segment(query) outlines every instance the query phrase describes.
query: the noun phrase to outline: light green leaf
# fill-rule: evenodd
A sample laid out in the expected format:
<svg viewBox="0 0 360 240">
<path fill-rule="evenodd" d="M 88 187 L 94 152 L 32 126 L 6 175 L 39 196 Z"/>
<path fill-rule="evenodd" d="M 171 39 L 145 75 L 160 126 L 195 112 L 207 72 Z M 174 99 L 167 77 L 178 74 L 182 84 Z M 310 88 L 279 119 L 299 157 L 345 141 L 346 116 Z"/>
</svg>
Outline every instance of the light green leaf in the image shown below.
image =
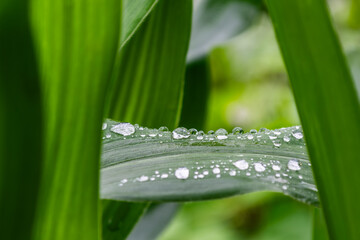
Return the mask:
<svg viewBox="0 0 360 240">
<path fill-rule="evenodd" d="M 360 191 L 354 190 L 354 186 L 360 183 L 360 177 L 359 170 L 360 166 L 358 149 L 360 145 L 360 138 L 356 137 L 360 134 L 360 105 L 351 76 L 335 32 L 332 26 L 325 0 L 269 0 L 267 2 L 283 57 L 291 82 L 297 106 L 307 142 L 321 201 L 330 239 L 359 239 L 360 235 Z M 340 219 L 347 224 L 338 224 Z"/>
<path fill-rule="evenodd" d="M 257 0 L 200 0 L 198 1 L 194 1 L 194 5 L 192 29 L 190 44 L 187 59 L 188 63 L 204 58 L 213 47 L 222 43 L 237 35 L 249 27 L 260 15 L 261 1 Z"/>
<path fill-rule="evenodd" d="M 38 195 L 42 160 L 42 114 L 39 77 L 34 49 L 28 19 L 28 1 L 1 0 L 0 5 L 0 224 L 1 228 L 0 239 L 26 240 L 30 238 L 32 234 L 36 203 Z"/>
<path fill-rule="evenodd" d="M 98 169 L 100 150 L 100 128 L 103 120 L 104 104 L 120 36 L 121 7 L 122 3 L 118 0 L 75 0 L 71 1 L 57 0 L 33 0 L 32 5 L 32 13 L 39 65 L 41 70 L 43 102 L 45 113 L 44 138 L 45 149 L 43 171 L 37 212 L 35 240 L 96 239 L 100 236 L 99 227 L 99 173 Z"/>
<path fill-rule="evenodd" d="M 189 201 L 210 199 L 263 190 L 284 192 L 285 194 L 304 202 L 316 205 L 318 204 L 317 192 L 313 179 L 304 141 L 300 127 L 285 128 L 272 131 L 267 130 L 258 133 L 236 134 L 227 135 L 221 130 L 209 135 L 204 135 L 200 132 L 192 134 L 181 127 L 172 132 L 161 130 L 144 128 L 125 123 L 119 123 L 112 121 L 107 121 L 104 125 L 103 140 L 104 138 L 101 166 L 101 198 L 137 201 Z"/>
</svg>

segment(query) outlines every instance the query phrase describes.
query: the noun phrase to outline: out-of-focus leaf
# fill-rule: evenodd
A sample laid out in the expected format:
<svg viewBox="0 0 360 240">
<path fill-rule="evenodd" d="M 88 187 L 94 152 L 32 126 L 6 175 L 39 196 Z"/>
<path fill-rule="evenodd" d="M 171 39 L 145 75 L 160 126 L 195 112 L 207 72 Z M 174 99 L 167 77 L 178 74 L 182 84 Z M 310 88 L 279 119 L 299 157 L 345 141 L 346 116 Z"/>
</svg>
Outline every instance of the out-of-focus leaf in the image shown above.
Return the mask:
<svg viewBox="0 0 360 240">
<path fill-rule="evenodd" d="M 96 239 L 100 236 L 99 229 L 99 170 L 100 141 L 98 139 L 103 119 L 104 104 L 120 36 L 121 7 L 122 2 L 118 0 L 103 1 L 99 0 L 75 0 L 71 1 L 55 0 L 33 0 L 32 5 L 32 15 L 37 49 L 41 72 L 43 98 L 45 114 L 45 154 L 45 158 L 37 211 L 35 240 L 77 239 Z"/>
<path fill-rule="evenodd" d="M 189 64 L 186 69 L 186 81 L 184 89 L 183 108 L 182 106 L 181 114 L 180 125 L 185 127 L 192 128 L 198 128 L 200 129 L 204 127 L 205 119 L 206 115 L 207 103 L 210 87 L 210 74 L 208 71 L 208 64 L 205 58 L 196 62 Z"/>
<path fill-rule="evenodd" d="M 113 92 L 110 104 L 109 116 L 115 119 L 129 121 L 137 121 L 142 124 L 148 124 L 153 127 L 164 125 L 175 127 L 177 123 L 181 102 L 185 65 L 185 61 L 190 32 L 192 1 L 160 0 L 158 4 L 133 36 L 127 43 L 118 56 L 120 66 L 115 70 Z M 117 239 L 125 239 L 143 212 L 138 211 L 138 218 L 133 216 L 137 209 L 141 208 L 145 209 L 148 205 L 146 204 L 128 203 L 112 201 L 105 205 L 104 210 L 108 215 L 103 218 L 103 238 L 108 240 L 108 236 L 117 236 Z M 108 216 L 119 221 L 119 228 L 107 228 Z M 126 221 L 132 227 L 121 227 L 121 221 Z M 158 228 L 157 222 L 151 222 L 153 229 Z M 116 215 L 121 214 L 121 219 Z M 110 209 L 118 209 L 117 212 Z M 113 220 L 112 225 L 117 224 Z M 144 235 L 148 233 L 142 230 Z M 123 208 L 125 213 L 120 212 Z"/>
<path fill-rule="evenodd" d="M 134 226 L 134 225 L 145 212 L 149 203 L 132 203 L 116 201 L 108 200 L 102 200 L 103 213 L 102 217 L 103 227 L 103 231 L 102 235 L 104 240 L 116 240 L 127 239 L 127 236 L 130 232 Z"/>
<path fill-rule="evenodd" d="M 123 7 L 124 11 L 123 16 L 121 36 L 120 43 L 120 47 L 123 47 L 135 33 L 151 12 L 155 7 L 159 0 L 123 0 Z"/>
<path fill-rule="evenodd" d="M 133 230 L 127 239 L 128 240 L 151 240 L 156 239 L 161 232 L 169 223 L 173 217 L 177 212 L 179 205 L 178 203 L 163 203 L 159 204 L 153 204 L 148 210 L 146 214 L 139 222 Z"/>
<path fill-rule="evenodd" d="M 312 239 L 315 240 L 327 240 L 329 239 L 327 230 L 326 225 L 322 211 L 318 208 L 314 208 L 313 221 L 313 234 Z"/>
<path fill-rule="evenodd" d="M 42 156 L 42 123 L 39 78 L 28 18 L 28 1 L 2 0 L 0 4 L 0 224 L 1 228 L 0 239 L 26 240 L 31 238 L 39 186 L 39 177 L 41 172 Z"/>
<path fill-rule="evenodd" d="M 312 164 L 329 233 L 330 239 L 345 239 L 354 240 L 360 238 L 360 191 L 354 190 L 354 186 L 360 182 L 359 168 L 360 166 L 358 149 L 360 145 L 360 138 L 356 137 L 360 134 L 360 105 L 352 79 L 337 37 L 330 20 L 325 0 L 269 0 L 267 2 L 283 57 L 291 82 L 297 106 L 304 131 Z M 347 224 L 339 224 L 340 219 Z"/>
<path fill-rule="evenodd" d="M 256 133 L 238 134 L 225 134 L 224 130 L 218 130 L 215 134 L 203 135 L 201 132 L 197 134 L 189 132 L 182 128 L 177 129 L 172 132 L 134 126 L 128 123 L 119 123 L 112 121 L 107 121 L 105 126 L 101 168 L 101 197 L 107 199 L 142 201 L 188 201 L 210 199 L 263 190 L 278 191 L 304 202 L 316 205 L 318 204 L 317 191 L 313 181 L 311 169 L 306 152 L 306 148 L 300 127 L 294 127 Z"/>
<path fill-rule="evenodd" d="M 213 47 L 220 44 L 237 35 L 251 25 L 260 14 L 261 1 L 259 0 L 250 1 L 242 0 L 200 0 L 194 2 L 195 4 L 193 15 L 192 31 L 191 36 L 190 45 L 187 57 L 187 62 L 189 63 L 204 58 Z"/>
</svg>

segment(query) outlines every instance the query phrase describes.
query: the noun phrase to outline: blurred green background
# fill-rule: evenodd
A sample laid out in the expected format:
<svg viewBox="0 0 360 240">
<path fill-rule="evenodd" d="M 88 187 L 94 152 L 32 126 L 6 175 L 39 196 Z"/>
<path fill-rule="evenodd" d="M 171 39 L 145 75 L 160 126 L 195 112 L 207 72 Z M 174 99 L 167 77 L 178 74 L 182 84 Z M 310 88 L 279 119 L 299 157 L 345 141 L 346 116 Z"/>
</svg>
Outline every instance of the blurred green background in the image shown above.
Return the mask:
<svg viewBox="0 0 360 240">
<path fill-rule="evenodd" d="M 286 73 L 276 41 L 269 17 L 264 13 L 255 24 L 236 37 L 213 49 L 208 58 L 209 68 L 211 79 L 205 127 L 205 131 L 224 128 L 229 131 L 236 126 L 240 126 L 246 130 L 257 129 L 264 127 L 271 129 L 296 125 L 300 125 Z M 295 239 L 302 240 L 311 239 L 312 229 L 312 208 L 280 194 L 263 192 L 219 200 L 184 204 L 179 210 L 176 216 L 161 235 L 160 240 L 186 240 L 204 239 L 211 240 L 230 239 L 249 239 L 268 240 Z M 359 93 L 360 87 L 360 15 L 359 6 L 355 4 L 358 0 L 329 0 L 329 4 L 334 23 L 347 56 Z"/>
</svg>

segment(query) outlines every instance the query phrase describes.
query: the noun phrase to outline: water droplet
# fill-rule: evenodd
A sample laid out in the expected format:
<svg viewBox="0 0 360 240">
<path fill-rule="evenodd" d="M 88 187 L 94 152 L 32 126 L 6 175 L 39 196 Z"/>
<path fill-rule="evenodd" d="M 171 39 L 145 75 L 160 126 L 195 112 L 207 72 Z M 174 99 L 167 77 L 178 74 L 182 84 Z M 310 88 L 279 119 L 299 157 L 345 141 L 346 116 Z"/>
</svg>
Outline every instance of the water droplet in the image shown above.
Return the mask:
<svg viewBox="0 0 360 240">
<path fill-rule="evenodd" d="M 246 137 L 250 140 L 251 140 L 255 137 L 254 136 L 250 134 Z"/>
<path fill-rule="evenodd" d="M 168 174 L 164 173 L 161 175 L 162 180 L 163 179 L 168 178 Z"/>
<path fill-rule="evenodd" d="M 281 145 L 281 141 L 279 140 L 275 140 L 274 139 L 273 144 L 275 147 L 280 147 Z"/>
<path fill-rule="evenodd" d="M 288 188 L 288 186 L 287 185 L 283 185 L 282 188 L 283 190 L 287 190 Z"/>
<path fill-rule="evenodd" d="M 255 129 L 251 129 L 250 132 L 252 134 L 256 134 L 257 132 L 257 130 Z"/>
<path fill-rule="evenodd" d="M 159 131 L 164 132 L 169 131 L 169 129 L 165 126 L 163 126 L 159 128 Z"/>
<path fill-rule="evenodd" d="M 248 169 L 249 165 L 247 161 L 245 160 L 239 160 L 233 163 L 233 165 L 237 167 L 237 168 L 241 170 L 245 170 Z"/>
<path fill-rule="evenodd" d="M 278 173 L 276 173 L 275 176 L 279 178 L 280 178 L 280 174 Z"/>
<path fill-rule="evenodd" d="M 236 171 L 234 170 L 230 170 L 229 175 L 231 176 L 235 176 L 236 175 Z"/>
<path fill-rule="evenodd" d="M 106 138 L 111 138 L 111 136 L 112 135 L 108 134 L 107 133 Z"/>
<path fill-rule="evenodd" d="M 216 168 L 212 168 L 214 169 L 212 170 L 214 174 L 219 174 L 220 173 L 220 169 L 218 167 L 214 167 Z"/>
<path fill-rule="evenodd" d="M 203 131 L 199 131 L 197 137 L 198 140 L 202 140 L 204 137 L 204 132 Z"/>
<path fill-rule="evenodd" d="M 124 183 L 128 182 L 128 180 L 127 179 L 123 179 L 122 178 L 121 183 L 125 184 Z"/>
<path fill-rule="evenodd" d="M 105 130 L 107 127 L 107 123 L 103 123 L 102 128 L 102 130 Z"/>
<path fill-rule="evenodd" d="M 151 137 L 156 137 L 157 135 L 157 131 L 154 129 L 149 129 L 148 131 L 148 135 Z"/>
<path fill-rule="evenodd" d="M 265 166 L 260 163 L 254 163 L 254 165 L 255 171 L 260 172 L 264 172 L 266 170 Z"/>
<path fill-rule="evenodd" d="M 198 177 L 200 178 L 204 178 L 204 175 L 203 174 L 199 174 Z"/>
<path fill-rule="evenodd" d="M 248 172 L 247 171 L 246 176 L 250 176 L 251 174 L 252 173 Z"/>
<path fill-rule="evenodd" d="M 143 182 L 148 181 L 149 177 L 147 176 L 143 176 L 145 175 L 141 176 L 142 177 L 138 178 L 138 181 Z"/>
<path fill-rule="evenodd" d="M 215 132 L 217 139 L 221 140 L 229 138 L 227 136 L 228 132 L 224 129 L 221 128 L 219 129 Z"/>
<path fill-rule="evenodd" d="M 281 135 L 281 132 L 279 131 L 274 131 L 272 132 L 276 135 Z"/>
<path fill-rule="evenodd" d="M 190 130 L 189 128 L 189 133 L 192 135 L 197 135 L 198 133 L 198 132 L 195 128 L 191 128 Z"/>
<path fill-rule="evenodd" d="M 299 179 L 303 179 L 303 176 L 301 175 L 298 176 Z"/>
<path fill-rule="evenodd" d="M 216 178 L 220 178 L 221 176 L 222 175 L 218 174 L 217 173 Z"/>
<path fill-rule="evenodd" d="M 272 169 L 275 171 L 277 171 L 281 170 L 281 167 L 278 165 L 272 165 Z"/>
<path fill-rule="evenodd" d="M 185 167 L 181 167 L 181 168 L 176 169 L 175 174 L 176 178 L 181 179 L 187 179 L 189 176 L 189 169 Z"/>
<path fill-rule="evenodd" d="M 189 131 L 185 128 L 181 127 L 176 129 L 172 132 L 172 137 L 175 139 L 181 139 L 188 138 L 190 135 Z"/>
<path fill-rule="evenodd" d="M 244 133 L 244 131 L 241 127 L 236 127 L 234 128 L 233 128 L 232 132 L 235 136 L 236 135 Z"/>
<path fill-rule="evenodd" d="M 127 136 L 131 135 L 135 132 L 135 128 L 132 124 L 128 123 L 119 123 L 111 128 L 111 131 L 115 133 L 122 134 L 120 135 Z"/>
<path fill-rule="evenodd" d="M 203 173 L 204 175 L 208 175 L 210 173 L 208 171 L 204 171 Z"/>
<path fill-rule="evenodd" d="M 285 142 L 290 142 L 290 140 L 291 140 L 289 136 L 284 136 L 283 139 Z"/>
<path fill-rule="evenodd" d="M 278 136 L 273 135 L 269 135 L 269 139 L 273 140 L 278 138 L 276 137 Z"/>
<path fill-rule="evenodd" d="M 264 132 L 265 132 L 269 130 L 266 128 L 260 128 L 259 132 L 263 133 Z"/>
<path fill-rule="evenodd" d="M 216 133 L 212 130 L 209 130 L 207 134 L 210 135 L 214 135 Z"/>
<path fill-rule="evenodd" d="M 289 160 L 288 164 L 288 168 L 291 170 L 296 171 L 301 170 L 301 166 L 300 168 L 299 163 L 297 160 L 293 159 Z"/>
<path fill-rule="evenodd" d="M 303 133 L 300 131 L 296 131 L 292 132 L 292 135 L 297 139 L 302 139 L 303 137 Z"/>
</svg>

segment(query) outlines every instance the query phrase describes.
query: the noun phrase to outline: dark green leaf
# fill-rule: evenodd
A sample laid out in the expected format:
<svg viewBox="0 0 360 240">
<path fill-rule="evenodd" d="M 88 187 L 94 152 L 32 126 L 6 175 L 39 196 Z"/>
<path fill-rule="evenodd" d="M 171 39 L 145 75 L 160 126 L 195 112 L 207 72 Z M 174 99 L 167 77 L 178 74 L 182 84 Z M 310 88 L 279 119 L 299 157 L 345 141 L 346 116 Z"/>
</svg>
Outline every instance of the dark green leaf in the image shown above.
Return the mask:
<svg viewBox="0 0 360 240">
<path fill-rule="evenodd" d="M 360 182 L 358 149 L 360 145 L 360 138 L 356 137 L 360 134 L 360 115 L 359 102 L 351 76 L 335 32 L 331 24 L 325 0 L 270 0 L 267 1 L 277 36 L 293 89 L 297 106 L 307 142 L 322 205 L 329 232 L 330 239 L 359 239 L 360 235 L 360 191 L 354 190 L 354 186 Z M 347 224 L 339 224 L 340 219 Z"/>
<path fill-rule="evenodd" d="M 28 1 L 2 0 L 0 4 L 0 224 L 1 228 L 0 239 L 8 239 L 23 240 L 30 239 L 35 215 L 35 210 L 38 193 L 42 159 L 42 131 L 41 127 L 42 122 L 39 79 L 36 63 L 35 54 L 30 31 L 30 25 L 28 19 Z"/>
</svg>

